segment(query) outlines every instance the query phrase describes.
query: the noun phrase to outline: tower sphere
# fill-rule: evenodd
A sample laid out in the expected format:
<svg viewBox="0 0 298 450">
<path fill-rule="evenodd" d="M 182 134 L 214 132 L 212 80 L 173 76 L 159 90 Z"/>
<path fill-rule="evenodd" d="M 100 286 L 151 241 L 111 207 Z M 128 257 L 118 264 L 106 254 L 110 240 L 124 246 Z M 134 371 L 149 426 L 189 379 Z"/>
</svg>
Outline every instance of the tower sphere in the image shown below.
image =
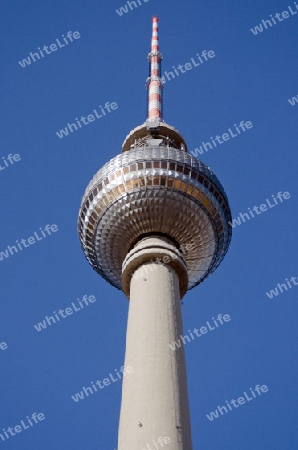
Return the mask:
<svg viewBox="0 0 298 450">
<path fill-rule="evenodd" d="M 129 278 L 123 276 L 123 263 L 127 255 L 139 241 L 146 237 L 160 235 L 172 241 L 183 256 L 187 271 L 188 279 L 186 286 L 182 293 L 196 286 L 215 270 L 225 256 L 231 239 L 231 213 L 227 197 L 221 184 L 210 168 L 188 152 L 185 140 L 177 130 L 163 121 L 162 114 L 162 83 L 158 66 L 162 58 L 156 38 L 152 42 L 151 52 L 148 57 L 151 71 L 147 81 L 148 95 L 148 117 L 145 123 L 131 131 L 124 141 L 121 154 L 117 155 L 104 165 L 94 176 L 87 187 L 82 200 L 78 220 L 78 228 L 81 244 L 86 257 L 94 270 L 114 286 L 123 290 L 129 298 Z"/>
</svg>

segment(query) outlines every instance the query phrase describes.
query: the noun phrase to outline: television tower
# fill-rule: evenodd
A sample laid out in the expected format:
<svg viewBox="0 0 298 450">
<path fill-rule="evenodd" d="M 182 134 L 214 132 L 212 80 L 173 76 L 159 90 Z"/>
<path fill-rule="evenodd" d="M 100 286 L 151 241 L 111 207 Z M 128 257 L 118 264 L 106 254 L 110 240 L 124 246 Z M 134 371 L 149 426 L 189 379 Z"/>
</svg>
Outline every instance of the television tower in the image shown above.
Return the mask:
<svg viewBox="0 0 298 450">
<path fill-rule="evenodd" d="M 148 56 L 150 69 L 147 81 L 148 97 L 148 117 L 146 122 L 132 130 L 124 141 L 121 154 L 111 159 L 97 172 L 87 187 L 79 210 L 78 227 L 82 247 L 86 257 L 94 270 L 115 287 L 122 290 L 129 300 L 125 361 L 125 367 L 132 366 L 133 372 L 124 376 L 123 383 L 119 430 L 118 450 L 159 450 L 164 447 L 170 450 L 192 450 L 185 359 L 183 345 L 174 351 L 169 345 L 183 336 L 180 301 L 187 291 L 200 283 L 215 270 L 225 256 L 231 239 L 231 215 L 227 197 L 221 184 L 210 168 L 188 153 L 186 142 L 178 131 L 163 121 L 162 104 L 161 54 L 159 50 L 158 29 L 158 18 L 153 16 L 151 50 Z"/>
</svg>

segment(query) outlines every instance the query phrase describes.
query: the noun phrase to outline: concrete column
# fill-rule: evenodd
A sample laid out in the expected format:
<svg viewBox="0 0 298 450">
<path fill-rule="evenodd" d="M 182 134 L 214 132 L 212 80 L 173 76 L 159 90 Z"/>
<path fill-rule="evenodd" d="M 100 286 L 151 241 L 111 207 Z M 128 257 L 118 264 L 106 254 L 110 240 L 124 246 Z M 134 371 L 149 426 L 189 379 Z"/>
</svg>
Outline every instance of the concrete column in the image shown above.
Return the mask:
<svg viewBox="0 0 298 450">
<path fill-rule="evenodd" d="M 149 237 L 139 242 L 127 256 L 123 264 L 123 290 L 130 299 L 126 343 L 125 366 L 131 366 L 133 371 L 123 377 L 122 397 L 119 430 L 118 450 L 192 450 L 184 348 L 183 345 L 174 351 L 169 346 L 183 335 L 180 301 L 187 289 L 187 270 L 181 253 L 170 240 L 162 237 Z"/>
</svg>

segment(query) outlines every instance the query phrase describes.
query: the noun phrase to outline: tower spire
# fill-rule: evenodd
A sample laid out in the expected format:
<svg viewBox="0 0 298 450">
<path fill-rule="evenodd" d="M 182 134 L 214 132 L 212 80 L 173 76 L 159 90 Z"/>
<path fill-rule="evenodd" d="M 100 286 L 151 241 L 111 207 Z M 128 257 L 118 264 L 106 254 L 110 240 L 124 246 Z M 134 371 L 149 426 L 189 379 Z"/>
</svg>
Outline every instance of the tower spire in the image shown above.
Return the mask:
<svg viewBox="0 0 298 450">
<path fill-rule="evenodd" d="M 149 76 L 146 81 L 146 85 L 148 92 L 148 105 L 147 128 L 150 129 L 156 129 L 163 120 L 162 113 L 162 87 L 163 89 L 162 81 L 160 76 L 161 72 L 161 67 L 162 55 L 159 51 L 159 47 L 158 26 L 159 19 L 156 15 L 152 19 L 152 28 L 151 51 L 148 55 L 149 65 Z"/>
</svg>

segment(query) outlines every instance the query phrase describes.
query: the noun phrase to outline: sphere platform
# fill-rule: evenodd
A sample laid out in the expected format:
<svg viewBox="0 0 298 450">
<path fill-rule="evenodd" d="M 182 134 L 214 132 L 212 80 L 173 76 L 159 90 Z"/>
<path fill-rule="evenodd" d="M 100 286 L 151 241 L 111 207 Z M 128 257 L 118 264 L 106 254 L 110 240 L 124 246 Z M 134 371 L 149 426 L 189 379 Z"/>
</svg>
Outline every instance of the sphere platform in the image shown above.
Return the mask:
<svg viewBox="0 0 298 450">
<path fill-rule="evenodd" d="M 186 151 L 186 145 L 180 134 L 172 127 L 162 123 L 163 133 L 157 131 L 154 136 L 146 130 L 146 125 L 138 127 L 129 134 L 123 145 L 123 153 L 113 158 L 98 171 L 89 184 L 83 197 L 79 213 L 78 226 L 81 244 L 86 257 L 94 269 L 103 277 L 114 286 L 121 290 L 122 264 L 127 254 L 139 240 L 146 236 L 157 234 L 170 238 L 181 251 L 186 262 L 188 274 L 188 289 L 192 289 L 213 272 L 223 259 L 228 248 L 232 233 L 230 208 L 227 197 L 221 184 L 210 168 Z M 168 129 L 170 137 L 164 137 Z"/>
</svg>

